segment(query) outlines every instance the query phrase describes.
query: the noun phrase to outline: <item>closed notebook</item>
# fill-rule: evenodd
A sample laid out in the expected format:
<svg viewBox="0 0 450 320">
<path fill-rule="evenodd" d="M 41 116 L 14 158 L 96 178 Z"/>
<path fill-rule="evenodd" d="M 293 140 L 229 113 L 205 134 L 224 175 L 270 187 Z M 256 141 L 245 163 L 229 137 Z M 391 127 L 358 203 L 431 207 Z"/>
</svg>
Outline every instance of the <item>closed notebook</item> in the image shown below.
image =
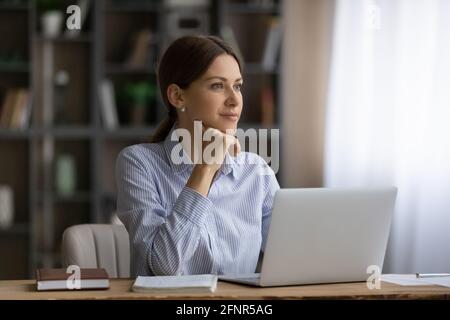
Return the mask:
<svg viewBox="0 0 450 320">
<path fill-rule="evenodd" d="M 36 269 L 36 277 L 37 289 L 38 291 L 51 290 L 60 290 L 105 289 L 109 288 L 109 277 L 105 269 L 101 268 L 80 268 L 80 285 L 78 289 L 74 273 L 67 273 L 67 269 Z"/>
<path fill-rule="evenodd" d="M 131 289 L 135 292 L 148 293 L 212 293 L 216 290 L 218 278 L 218 275 L 206 274 L 200 275 L 191 275 L 169 276 L 138 276 Z"/>
</svg>

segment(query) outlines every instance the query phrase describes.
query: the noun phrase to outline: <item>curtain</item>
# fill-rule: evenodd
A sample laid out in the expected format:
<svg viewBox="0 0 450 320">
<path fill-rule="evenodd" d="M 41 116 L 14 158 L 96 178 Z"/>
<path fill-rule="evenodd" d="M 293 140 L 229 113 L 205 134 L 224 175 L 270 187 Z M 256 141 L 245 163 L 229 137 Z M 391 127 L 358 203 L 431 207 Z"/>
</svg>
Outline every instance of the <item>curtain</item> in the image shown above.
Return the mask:
<svg viewBox="0 0 450 320">
<path fill-rule="evenodd" d="M 328 187 L 340 187 L 394 185 L 398 187 L 398 197 L 383 272 L 387 273 L 450 272 L 450 0 L 338 0 L 336 4 L 333 34 L 333 41 L 325 125 L 324 184 Z"/>
</svg>

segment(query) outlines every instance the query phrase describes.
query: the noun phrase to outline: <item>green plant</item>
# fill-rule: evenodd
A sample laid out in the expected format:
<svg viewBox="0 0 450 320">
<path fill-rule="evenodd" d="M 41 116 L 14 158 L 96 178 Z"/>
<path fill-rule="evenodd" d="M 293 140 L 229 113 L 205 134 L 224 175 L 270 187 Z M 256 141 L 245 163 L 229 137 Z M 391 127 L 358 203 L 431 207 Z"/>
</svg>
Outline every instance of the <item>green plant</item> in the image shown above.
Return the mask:
<svg viewBox="0 0 450 320">
<path fill-rule="evenodd" d="M 155 110 L 151 107 L 154 106 L 156 91 L 155 84 L 144 81 L 138 82 L 126 83 L 119 94 L 119 100 L 122 106 L 122 115 L 130 124 L 138 126 L 144 125 L 149 119 L 154 117 Z"/>
<path fill-rule="evenodd" d="M 136 106 L 147 106 L 151 99 L 153 99 L 156 93 L 156 89 L 155 86 L 147 82 L 141 81 L 143 82 L 131 83 L 127 83 L 124 89 L 125 91 L 125 96 Z"/>
</svg>

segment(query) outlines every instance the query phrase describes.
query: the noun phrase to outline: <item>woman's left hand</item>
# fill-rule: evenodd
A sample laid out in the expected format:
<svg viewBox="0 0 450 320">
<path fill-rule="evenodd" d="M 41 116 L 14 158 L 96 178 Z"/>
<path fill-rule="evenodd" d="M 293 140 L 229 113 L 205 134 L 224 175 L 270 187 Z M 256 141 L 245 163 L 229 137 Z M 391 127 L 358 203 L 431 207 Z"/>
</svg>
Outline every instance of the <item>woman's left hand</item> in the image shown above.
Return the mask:
<svg viewBox="0 0 450 320">
<path fill-rule="evenodd" d="M 205 147 L 203 151 L 203 159 L 204 163 L 212 165 L 213 164 L 218 165 L 222 164 L 227 153 L 234 157 L 241 151 L 241 147 L 239 141 L 235 136 L 221 132 L 220 130 L 210 127 L 205 130 L 203 137 L 205 140 L 210 141 Z"/>
</svg>

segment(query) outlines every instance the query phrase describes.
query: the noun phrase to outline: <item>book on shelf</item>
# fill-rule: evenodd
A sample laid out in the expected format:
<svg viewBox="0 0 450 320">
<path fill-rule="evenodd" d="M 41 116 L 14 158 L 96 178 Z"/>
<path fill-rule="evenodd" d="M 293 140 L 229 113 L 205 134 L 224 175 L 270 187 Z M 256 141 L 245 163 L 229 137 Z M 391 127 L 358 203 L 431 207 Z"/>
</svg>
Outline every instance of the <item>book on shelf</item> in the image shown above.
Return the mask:
<svg viewBox="0 0 450 320">
<path fill-rule="evenodd" d="M 16 89 L 8 89 L 3 100 L 1 109 L 0 120 L 0 127 L 7 128 L 9 127 L 9 123 L 11 116 L 13 106 L 14 102 L 14 98 Z"/>
<path fill-rule="evenodd" d="M 95 289 L 105 289 L 109 288 L 109 277 L 105 269 L 101 268 L 81 268 L 80 270 L 79 289 L 73 282 L 73 273 L 68 272 L 65 268 L 50 269 L 36 269 L 36 283 L 38 291 L 55 290 L 72 290 Z"/>
<path fill-rule="evenodd" d="M 282 27 L 280 21 L 278 17 L 272 17 L 269 21 L 269 27 L 267 33 L 266 41 L 262 59 L 262 66 L 265 71 L 273 71 L 276 69 L 280 53 L 282 38 Z"/>
<path fill-rule="evenodd" d="M 21 129 L 27 128 L 29 124 L 31 109 L 31 95 L 28 89 L 24 88 L 12 88 L 8 89 L 2 102 L 0 102 L 2 104 L 0 118 L 0 127 L 6 128 Z"/>
<path fill-rule="evenodd" d="M 274 98 L 273 87 L 269 84 L 264 84 L 261 91 L 261 124 L 265 127 L 272 127 L 274 123 Z"/>
<path fill-rule="evenodd" d="M 136 68 L 143 68 L 150 67 L 152 58 L 152 42 L 153 34 L 150 29 L 143 29 L 137 33 L 134 37 L 133 41 L 132 50 L 128 58 L 127 59 L 126 63 L 129 67 Z"/>
<path fill-rule="evenodd" d="M 114 85 L 112 81 L 108 79 L 103 79 L 99 86 L 99 92 L 101 112 L 102 120 L 105 127 L 110 130 L 118 127 L 119 123 L 118 122 L 117 108 L 116 104 L 115 93 Z"/>
<path fill-rule="evenodd" d="M 26 90 L 26 94 L 25 105 L 24 109 L 22 110 L 22 114 L 19 118 L 19 124 L 20 128 L 24 129 L 29 127 L 30 126 L 31 118 L 31 112 L 33 101 L 33 97 L 32 93 L 28 90 Z"/>
<path fill-rule="evenodd" d="M 134 292 L 145 293 L 211 293 L 215 292 L 217 286 L 218 276 L 211 274 L 202 274 L 200 275 L 190 275 L 168 276 L 138 276 L 133 284 L 132 289 Z"/>
</svg>

